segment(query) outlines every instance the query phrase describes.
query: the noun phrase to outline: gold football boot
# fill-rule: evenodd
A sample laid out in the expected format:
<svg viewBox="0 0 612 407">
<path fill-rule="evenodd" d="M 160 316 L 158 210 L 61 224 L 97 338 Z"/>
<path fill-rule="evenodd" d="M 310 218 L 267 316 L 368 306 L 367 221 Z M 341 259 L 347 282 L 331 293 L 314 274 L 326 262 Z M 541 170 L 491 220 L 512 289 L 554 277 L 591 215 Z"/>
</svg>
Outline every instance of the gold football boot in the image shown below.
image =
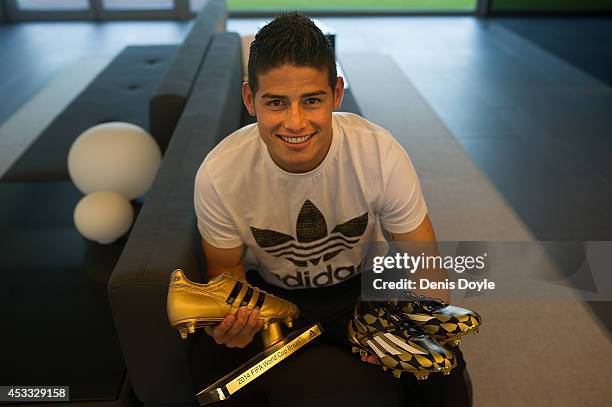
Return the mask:
<svg viewBox="0 0 612 407">
<path fill-rule="evenodd" d="M 448 375 L 456 365 L 456 359 L 453 353 L 439 344 L 419 327 L 410 323 L 396 314 L 395 307 L 390 307 L 388 303 L 358 302 L 355 311 L 355 318 L 348 323 L 348 339 L 353 345 L 352 349 L 353 353 L 359 353 L 361 357 L 373 354 L 377 356 L 382 368 L 386 371 L 390 368 L 395 378 L 400 378 L 403 372 L 413 373 L 418 380 L 424 380 L 432 373 L 440 372 Z"/>
<path fill-rule="evenodd" d="M 442 344 L 451 344 L 458 345 L 462 337 L 470 333 L 477 334 L 482 321 L 481 316 L 475 312 L 464 308 L 447 304 L 439 300 L 414 294 L 414 299 L 399 301 L 391 301 L 399 308 L 401 315 L 422 328 L 435 339 Z"/>
<path fill-rule="evenodd" d="M 251 310 L 255 308 L 260 308 L 260 318 L 264 320 L 264 327 L 262 333 L 262 338 L 266 347 L 270 346 L 284 338 L 279 323 L 283 323 L 291 329 L 294 320 L 299 316 L 299 310 L 296 305 L 250 285 L 246 282 L 228 274 L 221 274 L 206 284 L 195 283 L 187 279 L 181 269 L 175 269 L 171 275 L 167 300 L 167 312 L 170 324 L 178 330 L 182 339 L 186 339 L 190 333 L 194 333 L 196 328 L 218 324 L 229 314 L 235 314 L 239 307 L 245 306 Z"/>
</svg>

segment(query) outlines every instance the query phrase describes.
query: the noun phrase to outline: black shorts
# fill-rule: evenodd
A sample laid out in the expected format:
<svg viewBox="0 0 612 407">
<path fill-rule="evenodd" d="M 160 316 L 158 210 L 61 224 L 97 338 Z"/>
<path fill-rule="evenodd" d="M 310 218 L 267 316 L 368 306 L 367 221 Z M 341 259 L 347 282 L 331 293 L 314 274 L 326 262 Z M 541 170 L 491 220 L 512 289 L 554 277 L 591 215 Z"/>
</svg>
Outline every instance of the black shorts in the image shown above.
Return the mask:
<svg viewBox="0 0 612 407">
<path fill-rule="evenodd" d="M 323 325 L 324 333 L 312 343 L 276 366 L 223 403 L 224 406 L 337 406 L 343 404 L 352 406 L 422 406 L 433 407 L 454 406 L 461 407 L 470 405 L 470 385 L 466 379 L 464 359 L 458 348 L 453 349 L 459 364 L 448 376 L 433 374 L 426 380 L 418 382 L 412 374 L 404 374 L 401 379 L 395 379 L 390 372 L 385 372 L 378 366 L 362 362 L 359 356 L 351 353 L 351 347 L 346 336 L 347 323 L 353 317 L 354 305 L 360 293 L 360 278 L 357 276 L 334 286 L 311 289 L 287 290 L 267 284 L 256 272 L 249 272 L 247 276 L 250 283 L 266 291 L 295 303 L 301 309 L 301 316 L 295 323 L 295 329 L 318 321 Z M 200 329 L 192 348 L 191 366 L 195 390 L 200 391 L 262 350 L 261 342 L 257 338 L 245 349 L 230 349 L 216 343 Z"/>
</svg>

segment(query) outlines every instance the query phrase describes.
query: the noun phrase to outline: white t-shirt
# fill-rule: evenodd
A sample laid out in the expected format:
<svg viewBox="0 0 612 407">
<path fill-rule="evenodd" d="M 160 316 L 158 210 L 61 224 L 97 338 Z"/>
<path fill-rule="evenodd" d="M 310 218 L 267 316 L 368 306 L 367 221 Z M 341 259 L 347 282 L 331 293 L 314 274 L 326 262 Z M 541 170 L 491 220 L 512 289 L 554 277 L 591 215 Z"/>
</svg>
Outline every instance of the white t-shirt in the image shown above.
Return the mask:
<svg viewBox="0 0 612 407">
<path fill-rule="evenodd" d="M 277 166 L 271 158 L 255 124 L 246 126 L 229 135 L 207 155 L 196 176 L 194 201 L 199 231 L 207 242 L 218 248 L 233 248 L 245 243 L 249 253 L 244 260 L 248 266 L 255 262 L 260 273 L 267 282 L 285 288 L 312 288 L 335 284 L 360 273 L 371 241 L 385 242 L 381 227 L 392 233 L 404 233 L 414 230 L 425 218 L 427 210 L 416 173 L 408 155 L 389 132 L 357 115 L 349 113 L 334 113 L 332 119 L 333 139 L 327 155 L 318 167 L 307 173 L 289 173 Z"/>
</svg>

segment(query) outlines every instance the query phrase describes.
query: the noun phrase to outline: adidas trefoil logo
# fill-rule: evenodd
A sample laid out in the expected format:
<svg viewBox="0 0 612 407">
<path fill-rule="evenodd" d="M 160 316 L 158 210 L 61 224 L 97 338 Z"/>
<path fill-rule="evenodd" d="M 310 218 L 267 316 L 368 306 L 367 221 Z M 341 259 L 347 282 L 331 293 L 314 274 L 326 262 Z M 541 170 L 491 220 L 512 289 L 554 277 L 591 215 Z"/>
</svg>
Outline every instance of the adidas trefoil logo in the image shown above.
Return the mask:
<svg viewBox="0 0 612 407">
<path fill-rule="evenodd" d="M 352 249 L 364 233 L 368 223 L 368 212 L 356 217 L 334 227 L 329 236 L 325 218 L 319 210 L 310 200 L 306 200 L 301 209 L 296 222 L 297 242 L 294 237 L 277 231 L 250 227 L 252 233 L 258 245 L 271 255 L 288 260 L 298 267 L 306 267 L 310 263 L 315 266 L 322 260 L 327 261 L 333 258 L 346 249 Z"/>
</svg>

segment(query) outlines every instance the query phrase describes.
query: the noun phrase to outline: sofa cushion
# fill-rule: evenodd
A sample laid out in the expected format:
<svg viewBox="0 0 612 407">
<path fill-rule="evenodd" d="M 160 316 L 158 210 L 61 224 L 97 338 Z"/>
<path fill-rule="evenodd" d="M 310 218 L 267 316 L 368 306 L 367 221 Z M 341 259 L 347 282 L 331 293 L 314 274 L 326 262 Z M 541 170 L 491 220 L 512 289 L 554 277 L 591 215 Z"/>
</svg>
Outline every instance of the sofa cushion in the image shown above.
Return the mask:
<svg viewBox="0 0 612 407">
<path fill-rule="evenodd" d="M 149 109 L 150 115 L 150 132 L 158 140 L 161 150 L 165 150 L 185 106 L 195 80 L 204 59 L 209 42 L 215 32 L 224 31 L 227 17 L 227 10 L 224 0 L 212 0 L 207 2 L 194 22 L 192 28 L 172 61 L 168 70 L 161 80 L 150 101 Z"/>
<path fill-rule="evenodd" d="M 178 47 L 173 45 L 161 46 L 131 46 L 124 49 L 87 87 L 82 93 L 73 100 L 63 112 L 59 114 L 34 142 L 3 176 L 2 181 L 64 180 L 69 179 L 67 167 L 67 156 L 73 142 L 81 132 L 97 124 L 112 121 L 123 121 L 132 123 L 148 129 L 148 102 L 160 78 Z"/>
</svg>

